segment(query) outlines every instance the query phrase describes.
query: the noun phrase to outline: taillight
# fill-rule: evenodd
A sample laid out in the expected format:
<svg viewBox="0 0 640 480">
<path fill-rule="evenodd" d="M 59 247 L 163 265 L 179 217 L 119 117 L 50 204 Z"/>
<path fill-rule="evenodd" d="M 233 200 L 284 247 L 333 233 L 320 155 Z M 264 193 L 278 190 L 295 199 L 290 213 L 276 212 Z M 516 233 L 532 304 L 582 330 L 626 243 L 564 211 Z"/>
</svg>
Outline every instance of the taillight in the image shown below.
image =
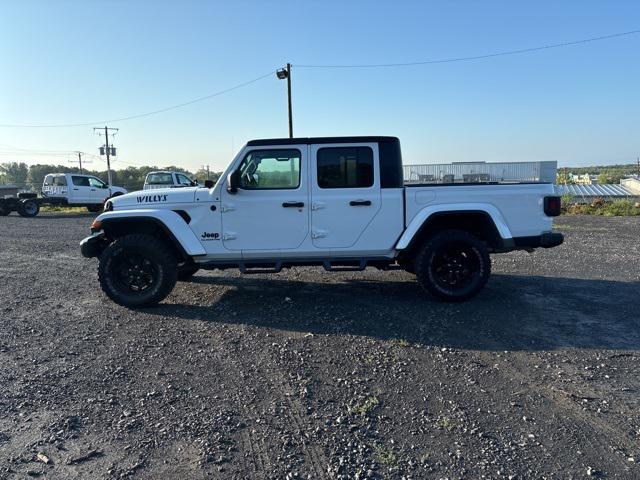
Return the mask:
<svg viewBox="0 0 640 480">
<path fill-rule="evenodd" d="M 557 196 L 550 196 L 544 198 L 544 212 L 546 216 L 553 217 L 561 215 L 561 198 Z"/>
</svg>

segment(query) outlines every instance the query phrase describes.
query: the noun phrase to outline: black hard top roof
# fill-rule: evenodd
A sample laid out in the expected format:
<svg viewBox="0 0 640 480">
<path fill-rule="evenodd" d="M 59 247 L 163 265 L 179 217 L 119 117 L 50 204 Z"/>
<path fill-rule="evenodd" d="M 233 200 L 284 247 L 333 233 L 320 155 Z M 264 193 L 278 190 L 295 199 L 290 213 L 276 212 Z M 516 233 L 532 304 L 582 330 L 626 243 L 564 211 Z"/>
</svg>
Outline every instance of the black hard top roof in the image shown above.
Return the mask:
<svg viewBox="0 0 640 480">
<path fill-rule="evenodd" d="M 247 146 L 259 146 L 282 145 L 316 144 L 352 143 L 369 143 L 392 142 L 398 142 L 398 137 L 382 136 L 346 136 L 344 137 L 312 137 L 290 138 L 264 139 L 260 139 L 252 140 L 247 143 Z"/>
</svg>

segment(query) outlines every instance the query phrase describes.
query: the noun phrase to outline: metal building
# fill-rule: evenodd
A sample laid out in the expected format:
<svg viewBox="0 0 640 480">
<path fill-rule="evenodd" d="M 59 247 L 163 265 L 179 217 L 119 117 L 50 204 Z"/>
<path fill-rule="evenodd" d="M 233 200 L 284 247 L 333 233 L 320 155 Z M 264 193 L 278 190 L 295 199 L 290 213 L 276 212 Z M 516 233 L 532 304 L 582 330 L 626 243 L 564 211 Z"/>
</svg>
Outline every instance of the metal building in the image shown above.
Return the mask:
<svg viewBox="0 0 640 480">
<path fill-rule="evenodd" d="M 607 201 L 627 199 L 636 201 L 640 199 L 640 195 L 623 185 L 615 184 L 594 184 L 590 185 L 568 184 L 566 185 L 556 185 L 555 188 L 557 194 L 562 196 L 567 195 L 571 196 L 573 202 L 580 203 L 590 203 L 594 200 L 600 198 Z"/>
<path fill-rule="evenodd" d="M 529 182 L 556 183 L 557 161 L 542 161 L 540 162 L 499 162 L 495 163 L 477 162 L 456 162 L 449 164 L 431 164 L 403 165 L 404 182 L 409 183 L 462 183 L 495 182 L 505 183 L 518 182 Z"/>
</svg>

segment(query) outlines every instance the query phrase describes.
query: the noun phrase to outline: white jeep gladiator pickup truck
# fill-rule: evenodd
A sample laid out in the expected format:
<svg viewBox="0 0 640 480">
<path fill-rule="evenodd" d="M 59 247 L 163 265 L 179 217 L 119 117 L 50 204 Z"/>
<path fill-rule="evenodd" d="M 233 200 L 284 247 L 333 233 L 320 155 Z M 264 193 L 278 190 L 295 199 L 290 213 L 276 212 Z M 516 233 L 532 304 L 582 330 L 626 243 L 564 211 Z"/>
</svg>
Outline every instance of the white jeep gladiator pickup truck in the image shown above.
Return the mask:
<svg viewBox="0 0 640 480">
<path fill-rule="evenodd" d="M 92 234 L 80 243 L 84 257 L 99 257 L 99 279 L 102 289 L 114 302 L 132 308 L 157 304 L 171 292 L 177 280 L 187 279 L 200 269 L 239 268 L 242 273 L 268 273 L 298 265 L 321 265 L 328 271 L 362 270 L 369 266 L 384 270 L 403 269 L 416 274 L 419 284 L 430 294 L 446 301 L 461 301 L 476 295 L 486 283 L 490 274 L 490 253 L 553 247 L 562 243 L 563 235 L 552 232 L 552 217 L 560 214 L 560 202 L 551 183 L 508 184 L 464 183 L 404 186 L 400 142 L 396 137 L 338 137 L 253 140 L 247 143 L 214 186 L 209 181 L 202 187 L 133 192 L 105 202 L 105 210 L 91 225 Z"/>
</svg>

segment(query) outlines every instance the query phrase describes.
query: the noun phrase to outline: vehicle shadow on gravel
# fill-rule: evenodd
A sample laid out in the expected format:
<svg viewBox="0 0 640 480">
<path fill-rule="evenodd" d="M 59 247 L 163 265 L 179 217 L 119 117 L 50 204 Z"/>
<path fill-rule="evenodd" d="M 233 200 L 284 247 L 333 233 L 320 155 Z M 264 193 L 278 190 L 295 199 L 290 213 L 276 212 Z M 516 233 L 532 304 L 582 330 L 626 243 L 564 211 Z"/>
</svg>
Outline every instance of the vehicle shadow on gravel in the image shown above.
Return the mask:
<svg viewBox="0 0 640 480">
<path fill-rule="evenodd" d="M 398 280 L 386 282 L 347 278 L 335 283 L 326 283 L 280 280 L 276 278 L 196 276 L 188 287 L 195 299 L 211 297 L 206 288 L 213 286 L 223 287 L 223 293 L 208 304 L 161 304 L 158 308 L 146 310 L 151 314 L 209 322 L 241 324 L 292 331 L 302 334 L 358 335 L 387 340 L 393 339 L 419 344 L 468 349 L 493 350 L 544 350 L 562 348 L 640 349 L 640 317 L 629 301 L 640 293 L 640 283 L 632 282 L 494 274 L 485 290 L 476 298 L 464 303 L 450 304 L 437 301 L 425 295 L 414 280 Z"/>
</svg>

